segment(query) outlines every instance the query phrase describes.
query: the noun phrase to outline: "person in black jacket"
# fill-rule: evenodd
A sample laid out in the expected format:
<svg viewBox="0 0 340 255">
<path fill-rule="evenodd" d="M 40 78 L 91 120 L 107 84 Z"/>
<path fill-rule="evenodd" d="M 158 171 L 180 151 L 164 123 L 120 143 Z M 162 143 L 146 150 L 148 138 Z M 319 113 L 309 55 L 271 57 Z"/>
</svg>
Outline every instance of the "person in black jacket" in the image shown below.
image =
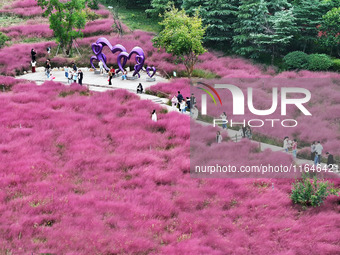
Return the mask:
<svg viewBox="0 0 340 255">
<path fill-rule="evenodd" d="M 81 69 L 79 69 L 78 72 L 78 82 L 81 86 L 82 85 L 83 75 L 83 73 Z"/>
<path fill-rule="evenodd" d="M 332 168 L 334 164 L 334 160 L 333 155 L 328 152 L 326 152 L 327 157 L 328 156 L 327 160 L 327 164 L 328 168 Z"/>
<path fill-rule="evenodd" d="M 36 53 L 32 47 L 31 52 L 31 56 L 32 62 L 35 62 L 36 60 Z"/>
<path fill-rule="evenodd" d="M 180 92 L 181 91 L 178 91 L 177 100 L 178 98 L 178 103 L 179 111 L 181 111 L 180 107 L 179 107 L 181 103 L 184 99 Z"/>
<path fill-rule="evenodd" d="M 73 67 L 73 70 L 76 71 L 77 71 L 77 67 L 75 63 L 72 63 Z"/>
<path fill-rule="evenodd" d="M 142 94 L 143 92 L 143 87 L 141 83 L 139 83 L 139 85 L 137 87 L 137 94 Z"/>
</svg>

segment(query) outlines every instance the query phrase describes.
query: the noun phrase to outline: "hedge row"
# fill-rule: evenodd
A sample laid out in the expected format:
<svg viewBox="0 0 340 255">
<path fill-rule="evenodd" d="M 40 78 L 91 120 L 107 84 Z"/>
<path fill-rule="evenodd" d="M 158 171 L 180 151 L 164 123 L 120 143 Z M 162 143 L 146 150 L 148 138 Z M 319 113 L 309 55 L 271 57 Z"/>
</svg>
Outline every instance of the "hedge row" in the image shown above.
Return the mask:
<svg viewBox="0 0 340 255">
<path fill-rule="evenodd" d="M 311 54 L 309 55 L 301 51 L 293 51 L 295 52 L 288 53 L 283 59 L 284 64 L 286 69 L 289 70 L 296 70 L 294 69 L 300 70 L 305 69 L 313 71 L 324 71 L 329 70 L 332 66 L 332 70 L 336 71 L 340 71 L 340 59 L 334 59 L 332 60 L 328 55 L 324 54 Z"/>
</svg>

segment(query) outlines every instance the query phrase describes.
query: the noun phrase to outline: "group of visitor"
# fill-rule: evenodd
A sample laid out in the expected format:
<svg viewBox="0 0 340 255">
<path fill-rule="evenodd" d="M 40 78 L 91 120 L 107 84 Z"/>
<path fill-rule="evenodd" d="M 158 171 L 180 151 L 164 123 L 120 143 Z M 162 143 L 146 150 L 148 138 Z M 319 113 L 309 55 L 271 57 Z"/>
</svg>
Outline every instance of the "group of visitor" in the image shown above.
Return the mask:
<svg viewBox="0 0 340 255">
<path fill-rule="evenodd" d="M 112 85 L 112 80 L 116 75 L 119 71 L 120 70 L 116 71 L 115 69 L 112 65 L 108 71 L 107 70 L 108 80 L 108 85 Z M 104 75 L 105 71 L 104 66 L 104 64 L 102 60 L 100 60 L 98 64 L 99 65 L 100 73 Z M 122 80 L 127 80 L 127 71 L 124 69 L 122 73 Z"/>
<path fill-rule="evenodd" d="M 291 149 L 294 158 L 298 157 L 297 156 L 297 148 L 298 144 L 296 139 L 295 138 L 292 142 L 292 139 L 291 141 L 288 136 L 284 137 L 283 144 L 283 150 L 284 148 L 285 152 L 289 152 Z"/>
<path fill-rule="evenodd" d="M 253 139 L 252 138 L 252 131 L 250 127 L 248 126 L 243 126 L 239 129 L 238 136 L 239 136 L 243 138 Z"/>
<path fill-rule="evenodd" d="M 112 79 L 116 74 L 116 70 L 111 66 L 109 71 L 108 72 L 108 79 L 109 85 L 112 85 Z M 122 74 L 122 80 L 127 80 L 127 73 L 125 69 L 124 70 Z"/>
<path fill-rule="evenodd" d="M 194 95 L 195 94 L 191 94 L 191 98 L 187 97 L 185 99 L 179 90 L 177 96 L 176 95 L 171 99 L 172 107 L 174 108 L 178 108 L 181 113 L 185 113 L 188 108 L 191 114 L 191 110 L 195 107 L 196 103 L 196 99 Z"/>
<path fill-rule="evenodd" d="M 82 85 L 82 83 L 84 75 L 81 69 L 78 69 L 75 63 L 72 63 L 72 68 L 68 67 L 64 67 L 65 76 L 68 82 L 68 84 L 74 83 L 78 83 L 77 82 L 81 85 Z"/>
<path fill-rule="evenodd" d="M 322 159 L 323 146 L 322 146 L 320 141 L 313 141 L 311 145 L 311 155 L 310 159 L 313 161 L 315 166 L 321 163 Z M 285 136 L 283 142 L 283 147 L 286 152 L 292 151 L 293 157 L 296 158 L 297 156 L 297 148 L 298 144 L 296 139 L 290 140 L 288 136 Z M 327 164 L 328 166 L 334 164 L 334 159 L 333 155 L 328 152 L 326 152 L 327 160 Z"/>
<path fill-rule="evenodd" d="M 321 141 L 313 141 L 311 145 L 311 159 L 314 163 L 314 165 L 320 164 L 322 159 L 322 155 L 323 147 L 320 142 Z M 333 155 L 328 152 L 326 152 L 327 160 L 327 166 L 332 167 L 332 166 L 334 163 L 334 159 Z"/>
</svg>

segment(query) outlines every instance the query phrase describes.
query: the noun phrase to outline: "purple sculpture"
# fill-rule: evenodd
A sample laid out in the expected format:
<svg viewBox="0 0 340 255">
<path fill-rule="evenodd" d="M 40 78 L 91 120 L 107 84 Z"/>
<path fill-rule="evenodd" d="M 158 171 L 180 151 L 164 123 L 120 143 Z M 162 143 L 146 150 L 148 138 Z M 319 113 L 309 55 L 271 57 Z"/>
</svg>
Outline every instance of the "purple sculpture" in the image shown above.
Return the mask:
<svg viewBox="0 0 340 255">
<path fill-rule="evenodd" d="M 104 46 L 108 46 L 112 53 L 120 52 L 120 53 L 117 57 L 117 63 L 120 71 L 124 72 L 124 68 L 127 62 L 131 57 L 134 54 L 136 54 L 135 58 L 136 64 L 134 67 L 134 71 L 133 76 L 138 75 L 139 78 L 140 76 L 139 71 L 142 70 L 145 61 L 145 57 L 143 49 L 139 47 L 134 47 L 130 53 L 127 53 L 125 47 L 119 44 L 112 46 L 109 41 L 105 38 L 100 38 L 96 41 L 97 42 L 92 44 L 92 49 L 93 51 L 96 56 L 92 56 L 90 60 L 90 62 L 93 68 L 96 69 L 93 63 L 94 60 L 100 61 L 100 59 L 103 63 L 104 68 L 108 71 L 109 69 L 106 64 L 107 60 L 107 59 L 104 53 L 102 53 L 102 50 Z"/>
<path fill-rule="evenodd" d="M 146 71 L 148 76 L 151 78 L 155 75 L 156 71 L 156 69 L 153 65 L 152 67 L 148 66 L 147 65 Z M 153 71 L 154 72 L 150 73 L 151 69 Z"/>
</svg>

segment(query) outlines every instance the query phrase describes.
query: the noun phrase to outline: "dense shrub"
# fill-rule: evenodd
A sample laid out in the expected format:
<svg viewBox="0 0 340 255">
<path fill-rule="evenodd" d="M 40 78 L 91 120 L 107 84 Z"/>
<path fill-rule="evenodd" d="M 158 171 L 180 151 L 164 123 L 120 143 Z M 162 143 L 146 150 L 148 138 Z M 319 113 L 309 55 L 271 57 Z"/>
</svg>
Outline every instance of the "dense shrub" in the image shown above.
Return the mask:
<svg viewBox="0 0 340 255">
<path fill-rule="evenodd" d="M 324 71 L 329 69 L 332 65 L 332 61 L 330 57 L 325 54 L 310 54 L 308 58 L 308 70 L 317 71 Z"/>
<path fill-rule="evenodd" d="M 290 70 L 291 69 L 306 69 L 308 65 L 308 54 L 305 53 L 301 51 L 295 51 L 289 53 L 283 58 L 284 64 L 286 69 Z"/>
<path fill-rule="evenodd" d="M 6 35 L 0 32 L 0 49 L 3 45 L 4 47 L 5 42 L 9 39 Z"/>
<path fill-rule="evenodd" d="M 89 0 L 88 3 L 88 7 L 92 9 L 97 10 L 99 9 L 98 0 Z"/>
<path fill-rule="evenodd" d="M 332 62 L 332 70 L 339 72 L 340 72 L 340 59 L 333 59 Z"/>
<path fill-rule="evenodd" d="M 327 181 L 323 181 L 319 180 L 316 176 L 312 179 L 307 176 L 308 175 L 303 175 L 301 181 L 296 181 L 293 185 L 291 197 L 294 203 L 300 204 L 304 206 L 320 206 L 326 198 L 330 195 L 339 195 L 339 190 L 334 188 L 332 184 Z"/>
</svg>

